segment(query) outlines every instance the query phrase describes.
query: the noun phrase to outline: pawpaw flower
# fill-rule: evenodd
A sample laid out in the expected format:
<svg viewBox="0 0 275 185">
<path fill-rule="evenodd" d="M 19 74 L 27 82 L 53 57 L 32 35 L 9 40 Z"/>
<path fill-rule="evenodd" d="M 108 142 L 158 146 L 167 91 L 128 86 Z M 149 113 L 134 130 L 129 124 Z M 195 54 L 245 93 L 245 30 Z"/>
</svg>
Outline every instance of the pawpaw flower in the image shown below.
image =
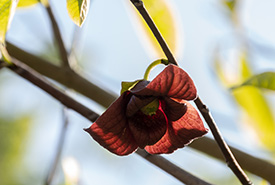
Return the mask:
<svg viewBox="0 0 275 185">
<path fill-rule="evenodd" d="M 194 84 L 192 80 L 186 72 L 180 68 L 174 65 L 168 65 L 161 73 L 150 82 L 146 80 L 137 81 L 132 87 L 122 93 L 121 96 L 86 130 L 99 144 L 111 152 L 118 155 L 127 155 L 133 152 L 139 147 L 152 154 L 171 153 L 177 149 L 183 147 L 188 144 L 193 140 L 206 134 L 208 130 L 204 126 L 202 121 L 197 111 L 187 100 L 194 100 L 197 96 L 197 92 Z"/>
</svg>

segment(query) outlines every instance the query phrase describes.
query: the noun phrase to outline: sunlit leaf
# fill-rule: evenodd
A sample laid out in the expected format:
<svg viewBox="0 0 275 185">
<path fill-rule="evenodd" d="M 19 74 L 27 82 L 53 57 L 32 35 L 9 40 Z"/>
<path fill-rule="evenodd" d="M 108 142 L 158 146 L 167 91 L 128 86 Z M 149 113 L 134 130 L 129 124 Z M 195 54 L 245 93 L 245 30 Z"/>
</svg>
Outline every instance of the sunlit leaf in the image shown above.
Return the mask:
<svg viewBox="0 0 275 185">
<path fill-rule="evenodd" d="M 32 6 L 40 2 L 38 1 L 40 0 L 19 0 L 17 7 L 27 7 Z"/>
<path fill-rule="evenodd" d="M 140 80 L 135 80 L 137 81 L 129 82 L 122 82 L 121 85 L 121 93 L 119 94 L 123 94 L 122 93 L 129 90 L 135 86 Z"/>
<path fill-rule="evenodd" d="M 236 3 L 236 0 L 224 0 L 222 1 L 225 6 L 232 12 L 234 11 Z"/>
<path fill-rule="evenodd" d="M 173 11 L 169 5 L 167 1 L 163 0 L 143 0 L 144 4 L 149 13 L 153 20 L 156 25 L 173 53 L 175 53 L 176 49 L 177 33 L 177 26 L 174 19 Z M 146 23 L 140 15 L 140 20 L 145 31 L 146 38 L 147 37 L 148 37 L 152 46 L 157 53 L 159 57 L 163 57 L 164 55 L 161 48 Z"/>
<path fill-rule="evenodd" d="M 17 1 L 18 0 L 0 0 L 0 43 L 4 43 L 5 41 L 5 36 L 10 24 L 16 9 Z"/>
<path fill-rule="evenodd" d="M 223 83 L 227 88 L 234 86 L 234 88 L 230 88 L 232 93 L 232 95 L 238 104 L 244 111 L 245 114 L 249 116 L 250 120 L 249 121 L 249 126 L 255 130 L 255 132 L 263 145 L 267 148 L 271 150 L 275 150 L 275 121 L 271 110 L 266 99 L 265 98 L 263 92 L 259 89 L 253 86 L 241 86 L 237 85 L 251 78 L 252 74 L 252 71 L 249 66 L 247 55 L 243 52 L 239 57 L 239 68 L 236 68 L 235 73 L 235 83 L 227 79 L 233 79 L 227 76 L 226 70 L 231 70 L 229 69 L 225 69 L 222 64 L 222 61 L 216 59 L 215 64 L 216 71 Z M 235 88 L 238 86 L 240 88 Z"/>
<path fill-rule="evenodd" d="M 247 55 L 245 52 L 241 54 L 239 59 L 240 61 L 240 80 L 242 81 L 247 79 L 252 76 L 252 70 L 250 68 L 248 61 Z"/>
<path fill-rule="evenodd" d="M 239 86 L 234 87 L 234 88 L 238 88 L 239 87 L 248 85 L 257 87 L 271 90 L 275 90 L 275 72 L 266 72 L 256 75 L 253 76 Z"/>
<path fill-rule="evenodd" d="M 50 6 L 49 5 L 49 4 L 48 0 L 39 0 L 41 4 L 45 6 L 46 7 Z"/>
<path fill-rule="evenodd" d="M 274 150 L 275 148 L 275 123 L 273 115 L 268 103 L 263 94 L 260 90 L 254 87 L 243 87 L 241 88 L 232 90 L 232 93 L 238 103 L 245 111 L 249 115 L 251 119 L 250 124 L 256 132 L 261 142 L 269 149 Z M 241 67 L 240 72 L 240 81 L 244 81 L 248 79 L 252 76 L 252 71 L 249 66 L 248 61 L 246 54 L 242 54 L 240 58 L 240 63 Z"/>
<path fill-rule="evenodd" d="M 70 18 L 72 19 L 74 23 L 80 27 L 81 27 L 86 18 L 86 17 L 88 13 L 89 8 L 90 0 L 67 0 L 67 8 Z"/>
<path fill-rule="evenodd" d="M 0 137 L 1 135 L 0 144 L 0 164 L 1 168 L 0 179 L 0 184 L 22 184 L 22 177 L 26 176 L 27 169 L 22 169 L 23 165 L 22 161 L 27 138 L 30 130 L 30 117 L 23 117 L 16 120 L 4 119 L 0 118 Z"/>
<path fill-rule="evenodd" d="M 6 62 L 11 63 L 11 59 L 10 55 L 9 55 L 7 50 L 3 42 L 2 45 L 0 42 L 0 59 L 4 60 Z"/>
<path fill-rule="evenodd" d="M 249 121 L 249 126 L 252 126 L 257 134 L 259 138 L 264 145 L 264 146 L 268 148 L 268 149 L 275 150 L 275 125 L 274 118 L 272 112 L 269 107 L 267 101 L 260 90 L 258 88 L 251 86 L 244 86 L 233 90 L 232 93 L 238 103 L 245 111 L 249 116 L 251 119 L 250 123 Z"/>
</svg>

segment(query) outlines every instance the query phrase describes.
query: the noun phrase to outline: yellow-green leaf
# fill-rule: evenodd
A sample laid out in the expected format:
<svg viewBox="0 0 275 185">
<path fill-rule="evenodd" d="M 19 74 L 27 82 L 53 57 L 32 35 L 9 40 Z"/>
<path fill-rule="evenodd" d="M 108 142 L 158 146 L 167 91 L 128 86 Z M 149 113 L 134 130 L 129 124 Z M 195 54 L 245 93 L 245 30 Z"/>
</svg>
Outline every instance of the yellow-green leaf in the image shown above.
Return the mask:
<svg viewBox="0 0 275 185">
<path fill-rule="evenodd" d="M 225 6 L 232 12 L 234 11 L 236 3 L 236 0 L 224 0 L 222 1 Z"/>
<path fill-rule="evenodd" d="M 72 19 L 74 23 L 80 27 L 81 27 L 86 18 L 86 17 L 88 13 L 89 8 L 90 0 L 67 0 L 67 8 L 70 18 Z"/>
<path fill-rule="evenodd" d="M 241 83 L 251 78 L 253 74 L 250 68 L 247 56 L 244 51 L 239 57 L 239 66 L 234 68 L 234 73 L 228 73 L 226 70 L 232 71 L 232 69 L 226 68 L 224 67 L 222 62 L 220 58 L 216 57 L 215 62 L 215 67 L 218 75 L 223 83 L 226 87 L 234 86 L 234 88 L 230 88 L 232 95 L 238 104 L 242 109 L 244 114 L 249 116 L 249 120 L 248 124 L 254 130 L 262 144 L 270 150 L 275 151 L 275 121 L 271 110 L 266 99 L 265 98 L 263 92 L 259 89 L 253 86 L 238 86 L 238 89 L 236 85 Z"/>
<path fill-rule="evenodd" d="M 5 41 L 5 36 L 12 19 L 13 15 L 14 15 L 17 3 L 17 1 L 15 0 L 0 0 L 0 43 L 4 43 Z"/>
<path fill-rule="evenodd" d="M 173 11 L 169 5 L 169 2 L 164 0 L 143 0 L 145 6 L 157 27 L 167 43 L 172 52 L 175 53 L 176 49 L 177 33 L 177 26 L 174 20 L 174 16 Z M 160 58 L 161 58 L 165 56 L 163 53 L 161 48 L 146 23 L 140 15 L 139 19 L 146 34 L 145 33 L 146 36 L 149 40 L 152 46 Z"/>
<path fill-rule="evenodd" d="M 40 0 L 19 0 L 17 7 L 27 7 L 35 5 L 40 2 L 38 1 Z"/>
<path fill-rule="evenodd" d="M 6 62 L 9 63 L 11 63 L 11 58 L 4 44 L 2 44 L 4 43 L 0 44 L 0 58 Z"/>
<path fill-rule="evenodd" d="M 253 128 L 257 134 L 260 140 L 265 147 L 273 151 L 275 151 L 275 125 L 274 118 L 269 106 L 268 105 L 267 101 L 260 90 L 258 88 L 251 86 L 243 86 L 232 91 L 232 94 L 238 103 L 245 111 L 249 116 L 251 118 L 249 124 L 249 126 Z"/>
<path fill-rule="evenodd" d="M 248 85 L 271 90 L 275 90 L 275 72 L 266 72 L 256 75 L 253 76 L 239 86 L 238 86 L 234 88 L 237 88 L 241 86 L 245 86 Z"/>
<path fill-rule="evenodd" d="M 250 118 L 250 125 L 256 132 L 260 140 L 265 147 L 271 150 L 275 150 L 275 123 L 273 115 L 267 101 L 264 96 L 262 92 L 258 89 L 254 87 L 250 86 L 244 87 L 232 90 L 232 94 L 238 103 L 245 111 Z M 241 64 L 240 72 L 240 81 L 242 82 L 248 80 L 252 75 L 252 71 L 249 66 L 248 59 L 246 53 L 243 53 L 240 58 L 240 66 Z"/>
<path fill-rule="evenodd" d="M 248 62 L 247 53 L 245 52 L 243 53 L 242 53 L 239 59 L 240 61 L 241 70 L 240 71 L 241 75 L 240 73 L 240 79 L 241 81 L 245 80 L 250 77 L 252 76 L 252 70 L 251 70 Z"/>
<path fill-rule="evenodd" d="M 135 80 L 137 81 L 129 82 L 122 82 L 121 85 L 121 94 L 125 92 L 126 91 L 130 90 L 131 89 L 140 81 L 142 80 Z"/>
<path fill-rule="evenodd" d="M 1 168 L 0 179 L 0 185 L 9 184 L 22 184 L 22 182 L 28 178 L 25 178 L 28 174 L 26 170 L 24 170 L 24 163 L 22 163 L 24 160 L 24 154 L 26 151 L 25 149 L 30 131 L 31 125 L 31 117 L 22 117 L 15 120 L 10 118 L 5 120 L 1 114 L 0 116 L 0 134 L 1 138 L 0 143 L 0 164 Z M 38 184 L 31 181 L 31 183 Z"/>
</svg>

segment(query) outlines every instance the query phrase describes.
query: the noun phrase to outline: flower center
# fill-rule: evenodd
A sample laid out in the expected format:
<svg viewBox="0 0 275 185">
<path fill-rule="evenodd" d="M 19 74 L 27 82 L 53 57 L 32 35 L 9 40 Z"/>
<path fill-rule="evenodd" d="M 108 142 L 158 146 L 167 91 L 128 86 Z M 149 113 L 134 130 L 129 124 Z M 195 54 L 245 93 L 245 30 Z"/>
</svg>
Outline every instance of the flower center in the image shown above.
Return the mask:
<svg viewBox="0 0 275 185">
<path fill-rule="evenodd" d="M 158 110 L 159 106 L 159 101 L 158 99 L 154 99 L 154 100 L 145 106 L 140 109 L 145 115 L 149 115 L 150 116 L 155 115 L 157 110 Z"/>
</svg>

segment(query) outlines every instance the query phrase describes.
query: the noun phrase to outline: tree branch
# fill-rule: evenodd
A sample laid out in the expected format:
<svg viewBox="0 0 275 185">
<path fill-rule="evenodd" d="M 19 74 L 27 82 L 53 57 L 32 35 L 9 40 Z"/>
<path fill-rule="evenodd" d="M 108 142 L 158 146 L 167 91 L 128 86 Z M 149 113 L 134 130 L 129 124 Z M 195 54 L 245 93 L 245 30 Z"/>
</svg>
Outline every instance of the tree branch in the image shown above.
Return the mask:
<svg viewBox="0 0 275 185">
<path fill-rule="evenodd" d="M 13 65 L 6 66 L 11 70 L 27 80 L 43 90 L 62 103 L 69 108 L 70 108 L 77 112 L 92 122 L 93 122 L 100 116 L 88 108 L 74 100 L 51 84 L 38 73 L 24 64 L 17 60 L 12 59 Z M 210 184 L 196 177 L 181 169 L 177 166 L 160 156 L 145 155 L 145 153 L 139 150 L 138 154 L 165 171 L 175 177 L 183 183 L 188 182 L 198 182 L 203 185 L 207 185 Z M 5 62 L 0 59 L 0 65 Z M 189 178 L 189 179 L 182 178 L 184 177 Z M 46 183 L 47 184 L 48 180 Z"/>
<path fill-rule="evenodd" d="M 234 157 L 234 156 L 230 150 L 230 149 L 224 140 L 215 123 L 212 117 L 211 116 L 209 111 L 199 98 L 198 97 L 195 101 L 195 102 L 198 108 L 202 114 L 210 128 L 218 144 L 224 155 L 227 164 L 238 178 L 242 184 L 246 185 L 250 185 L 252 184 Z M 158 41 L 164 52 L 169 61 L 174 64 L 177 65 L 177 63 L 173 56 L 172 52 L 171 52 L 157 28 L 148 13 L 143 4 L 142 0 L 131 0 L 131 1 L 136 8 L 140 13 L 146 22 Z"/>
</svg>

